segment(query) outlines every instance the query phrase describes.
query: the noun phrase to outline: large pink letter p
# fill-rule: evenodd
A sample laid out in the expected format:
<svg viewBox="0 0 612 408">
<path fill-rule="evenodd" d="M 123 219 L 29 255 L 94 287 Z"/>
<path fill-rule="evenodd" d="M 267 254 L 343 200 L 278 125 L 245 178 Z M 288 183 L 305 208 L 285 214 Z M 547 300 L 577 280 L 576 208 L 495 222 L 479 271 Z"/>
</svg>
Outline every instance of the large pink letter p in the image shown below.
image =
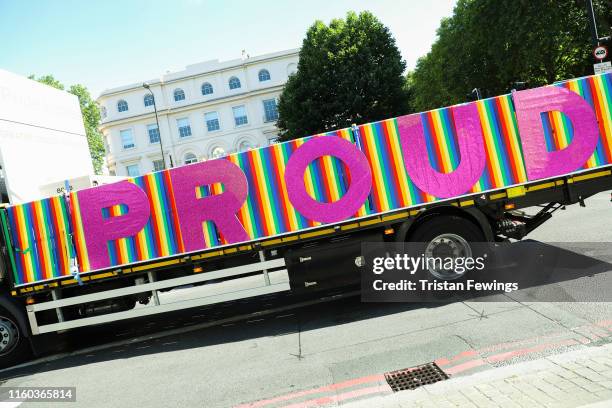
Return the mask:
<svg viewBox="0 0 612 408">
<path fill-rule="evenodd" d="M 146 193 L 136 185 L 127 181 L 120 182 L 82 190 L 77 192 L 86 246 L 91 270 L 106 268 L 111 266 L 107 245 L 107 241 L 133 236 L 142 230 L 148 221 L 150 214 L 150 206 Z M 104 219 L 102 210 L 117 205 L 127 205 L 127 214 Z"/>
</svg>

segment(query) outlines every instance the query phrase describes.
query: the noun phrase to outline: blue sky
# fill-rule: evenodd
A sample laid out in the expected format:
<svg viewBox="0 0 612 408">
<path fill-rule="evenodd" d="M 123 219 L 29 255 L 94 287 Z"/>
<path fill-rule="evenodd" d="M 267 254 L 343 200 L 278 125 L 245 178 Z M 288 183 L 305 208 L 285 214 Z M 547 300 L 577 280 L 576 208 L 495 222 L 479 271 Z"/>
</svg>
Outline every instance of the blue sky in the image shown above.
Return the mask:
<svg viewBox="0 0 612 408">
<path fill-rule="evenodd" d="M 306 29 L 317 19 L 327 22 L 336 17 L 342 17 L 350 10 L 369 10 L 391 29 L 409 69 L 414 67 L 417 59 L 428 51 L 435 38 L 435 31 L 442 17 L 450 16 L 456 0 L 381 0 L 377 1 L 319 0 L 296 1 L 264 0 L 239 1 L 191 0 L 162 1 L 158 0 L 0 0 L 0 68 L 24 75 L 32 74 L 41 75 L 50 73 L 66 84 L 81 83 L 88 87 L 95 98 L 104 89 L 158 77 L 168 70 L 178 70 L 187 65 L 211 59 L 225 60 L 239 58 L 243 49 L 252 56 L 301 46 Z"/>
</svg>

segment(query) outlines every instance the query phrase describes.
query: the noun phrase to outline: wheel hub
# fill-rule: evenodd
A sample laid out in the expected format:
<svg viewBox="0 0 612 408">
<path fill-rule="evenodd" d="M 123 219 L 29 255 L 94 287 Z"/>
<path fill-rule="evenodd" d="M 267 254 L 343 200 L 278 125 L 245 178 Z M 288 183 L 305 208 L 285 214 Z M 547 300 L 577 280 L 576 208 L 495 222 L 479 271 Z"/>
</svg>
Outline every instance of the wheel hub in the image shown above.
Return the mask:
<svg viewBox="0 0 612 408">
<path fill-rule="evenodd" d="M 19 331 L 15 323 L 10 319 L 4 316 L 0 316 L 0 355 L 10 353 L 8 352 L 12 351 L 17 344 L 19 339 Z"/>
<path fill-rule="evenodd" d="M 428 258 L 432 258 L 446 260 L 448 257 L 452 259 L 470 257 L 472 256 L 472 249 L 468 242 L 462 237 L 455 234 L 447 233 L 439 235 L 431 240 L 426 247 L 424 255 Z M 442 262 L 442 265 L 435 263 L 435 265 L 428 265 L 429 272 L 436 278 L 444 280 L 454 280 L 464 275 L 466 271 L 459 273 L 453 268 L 449 267 L 445 268 L 445 262 Z"/>
</svg>

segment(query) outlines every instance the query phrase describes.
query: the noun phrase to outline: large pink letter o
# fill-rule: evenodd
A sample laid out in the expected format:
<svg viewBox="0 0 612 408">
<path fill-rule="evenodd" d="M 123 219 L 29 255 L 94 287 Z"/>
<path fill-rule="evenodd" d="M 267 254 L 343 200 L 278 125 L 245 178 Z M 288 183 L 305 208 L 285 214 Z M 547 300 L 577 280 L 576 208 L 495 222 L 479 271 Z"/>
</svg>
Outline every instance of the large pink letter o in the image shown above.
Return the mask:
<svg viewBox="0 0 612 408">
<path fill-rule="evenodd" d="M 372 182 L 371 170 L 366 157 L 355 145 L 341 138 L 330 136 L 312 138 L 298 148 L 290 157 L 285 170 L 284 178 L 290 202 L 301 214 L 312 220 L 327 223 L 337 222 L 349 218 L 357 212 L 369 194 Z M 347 192 L 337 201 L 330 203 L 324 203 L 314 200 L 305 189 L 304 180 L 304 174 L 309 164 L 315 160 L 326 155 L 332 156 L 342 160 L 349 170 L 351 182 Z"/>
</svg>

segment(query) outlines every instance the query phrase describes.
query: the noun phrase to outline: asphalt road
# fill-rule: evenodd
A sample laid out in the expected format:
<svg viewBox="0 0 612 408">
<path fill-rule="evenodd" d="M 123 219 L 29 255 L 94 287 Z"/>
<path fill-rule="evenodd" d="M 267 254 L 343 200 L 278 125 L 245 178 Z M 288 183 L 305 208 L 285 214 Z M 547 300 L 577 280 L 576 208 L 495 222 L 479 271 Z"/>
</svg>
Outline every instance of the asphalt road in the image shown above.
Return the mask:
<svg viewBox="0 0 612 408">
<path fill-rule="evenodd" d="M 72 352 L 52 356 L 25 367 L 0 372 L 5 386 L 77 386 L 77 404 L 57 403 L 58 407 L 74 406 L 83 407 L 228 407 L 256 402 L 253 407 L 305 407 L 327 402 L 333 405 L 377 394 L 383 373 L 435 361 L 451 375 L 459 376 L 578 347 L 587 347 L 612 341 L 612 302 L 517 302 L 505 297 L 498 302 L 465 301 L 446 304 L 364 304 L 355 296 L 324 303 L 204 328 L 207 322 L 257 308 L 283 307 L 288 301 L 282 297 L 237 303 L 227 308 L 194 310 L 69 333 L 58 338 Z M 563 248 L 612 264 L 612 248 L 606 252 L 604 242 L 612 242 L 612 211 L 609 192 L 589 199 L 586 208 L 572 206 L 558 214 L 528 238 L 546 243 L 569 242 Z M 612 268 L 607 271 L 561 283 L 603 300 L 610 298 L 605 283 L 612 280 Z M 532 293 L 535 300 L 546 291 L 536 288 Z M 26 403 L 21 406 L 42 406 L 37 403 Z"/>
</svg>

